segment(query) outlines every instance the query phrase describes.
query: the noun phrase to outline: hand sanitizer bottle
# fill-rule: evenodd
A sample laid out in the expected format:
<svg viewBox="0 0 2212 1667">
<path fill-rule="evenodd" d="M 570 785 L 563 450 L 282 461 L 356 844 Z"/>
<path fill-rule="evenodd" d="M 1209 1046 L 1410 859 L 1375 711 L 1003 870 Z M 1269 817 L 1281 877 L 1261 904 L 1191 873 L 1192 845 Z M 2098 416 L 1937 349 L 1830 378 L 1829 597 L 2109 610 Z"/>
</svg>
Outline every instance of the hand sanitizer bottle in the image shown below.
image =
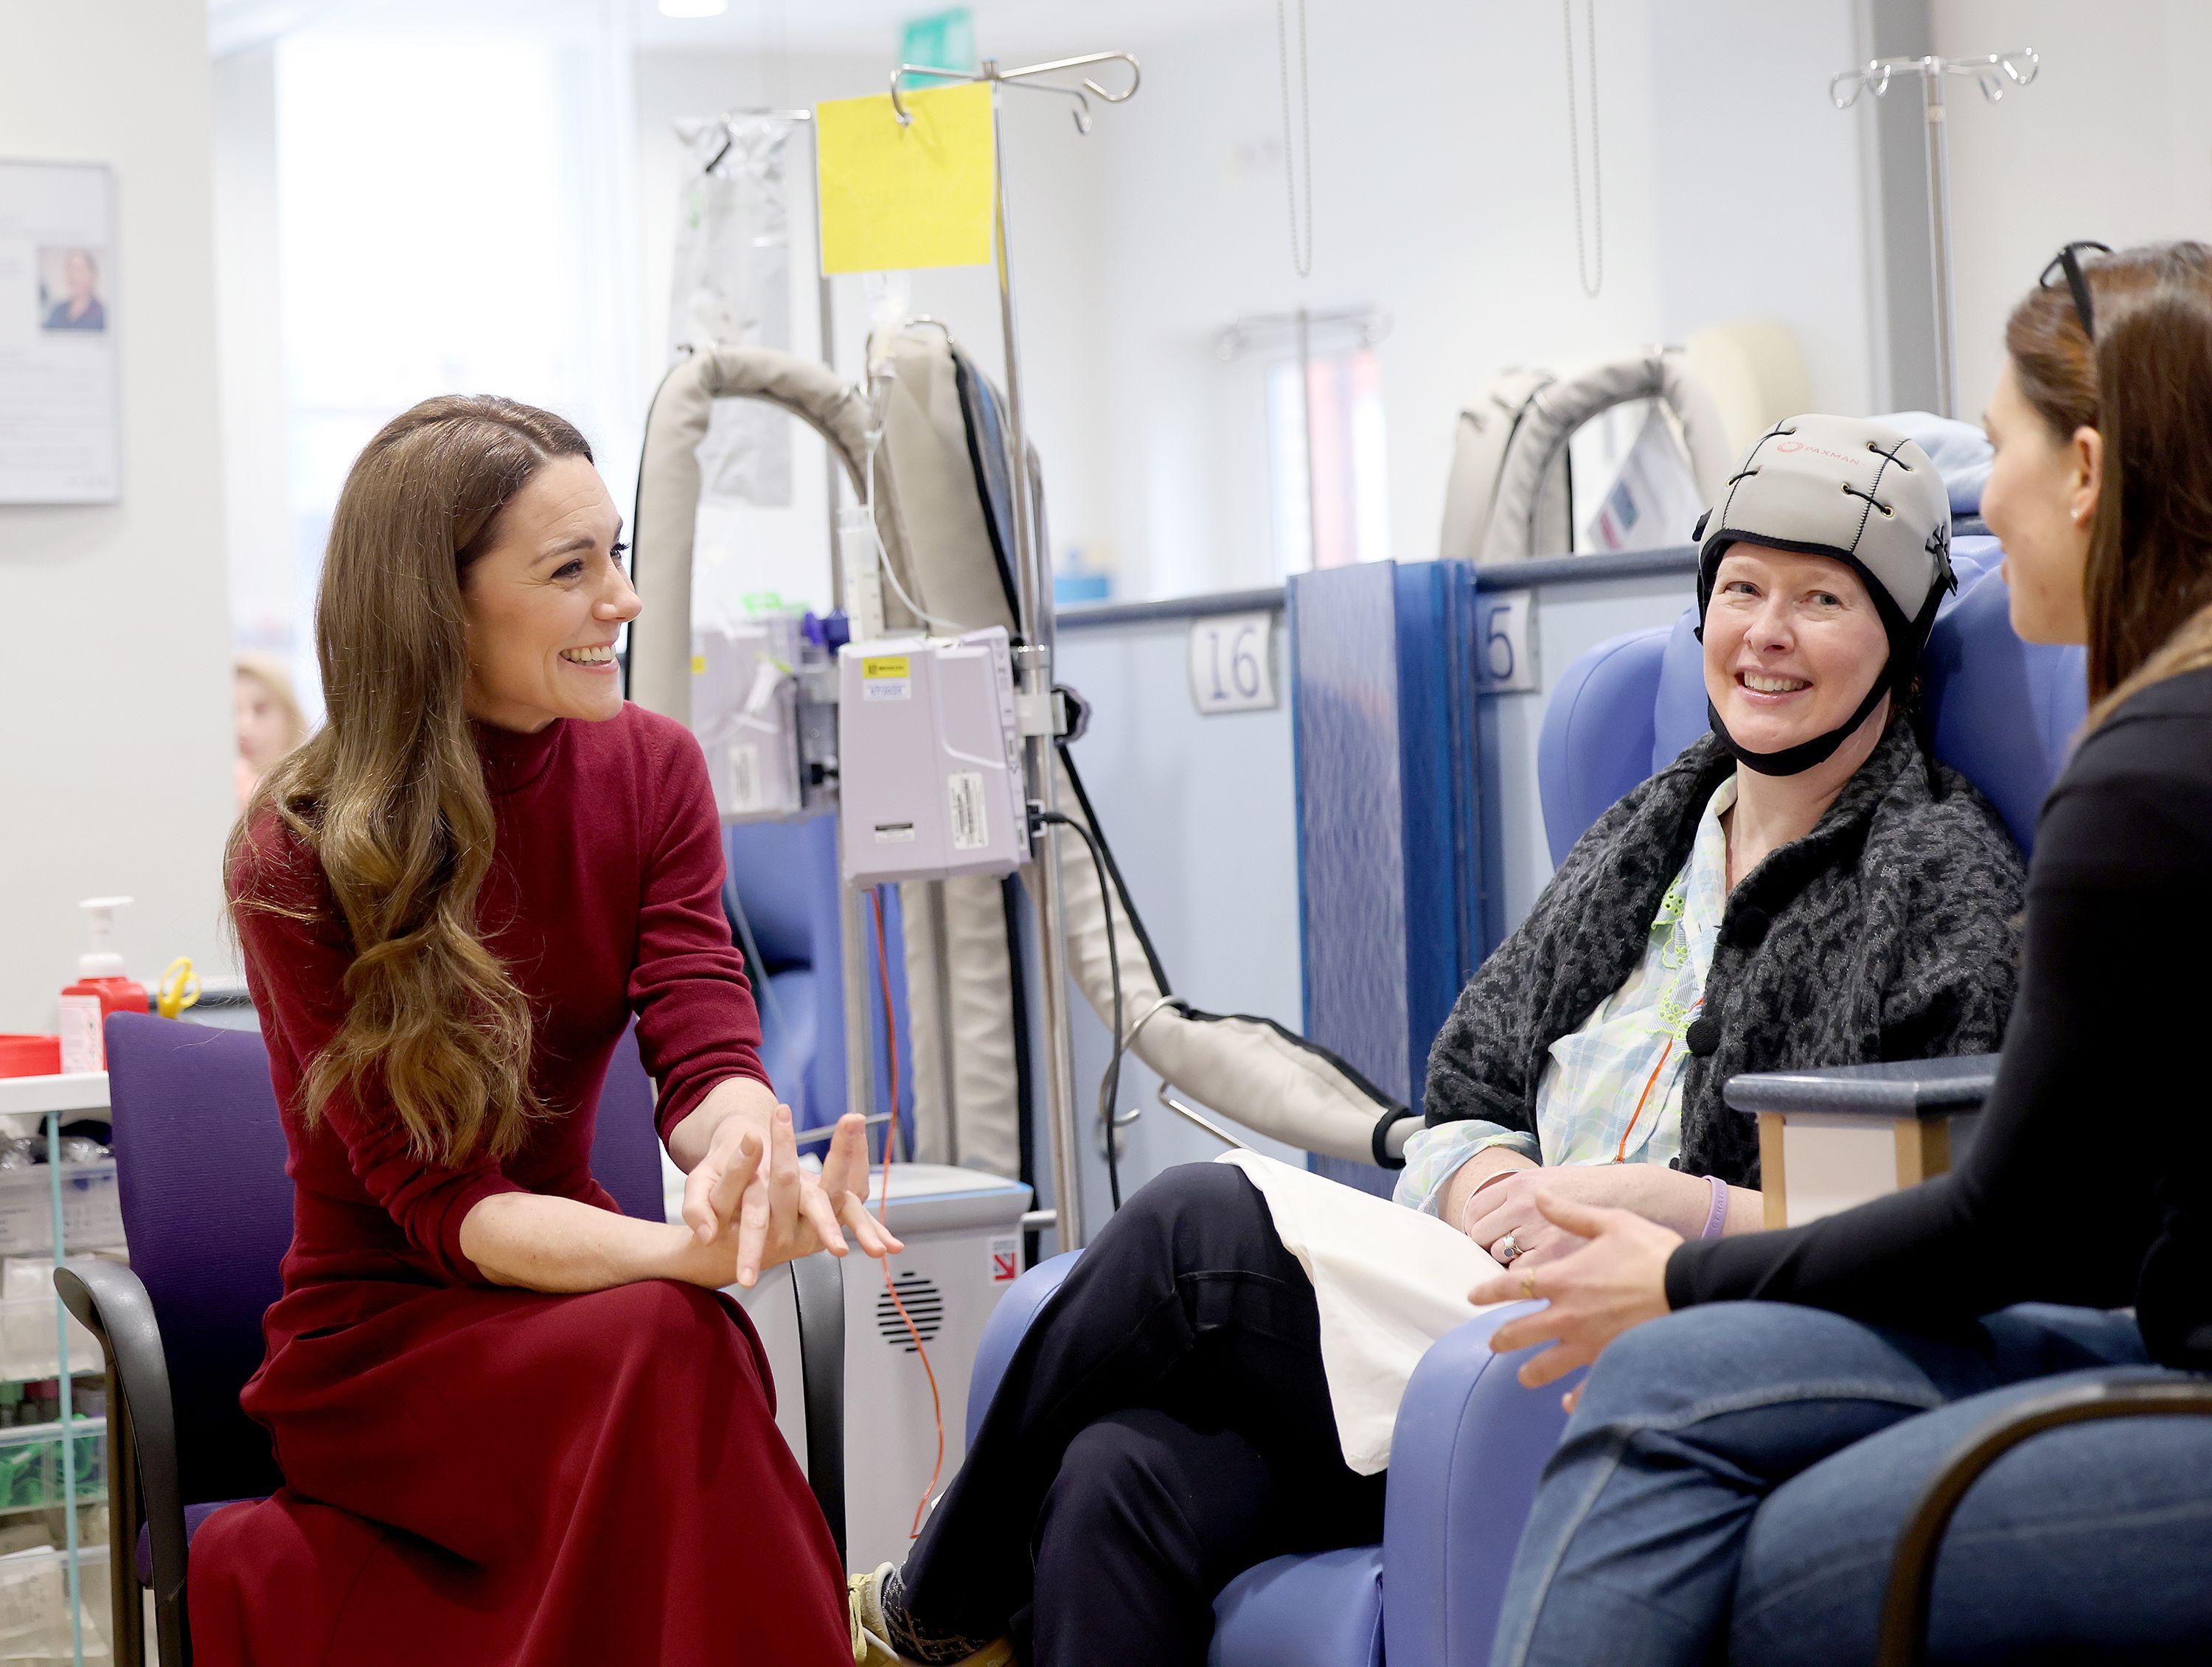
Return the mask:
<svg viewBox="0 0 2212 1667">
<path fill-rule="evenodd" d="M 114 910 L 132 902 L 128 896 L 87 899 L 79 906 L 88 914 L 93 948 L 79 958 L 79 980 L 64 988 L 59 1001 L 63 1073 L 96 1072 L 105 1070 L 104 1025 L 107 1015 L 117 1012 L 150 1013 L 150 1006 L 145 988 L 125 976 L 123 958 L 112 948 Z"/>
</svg>

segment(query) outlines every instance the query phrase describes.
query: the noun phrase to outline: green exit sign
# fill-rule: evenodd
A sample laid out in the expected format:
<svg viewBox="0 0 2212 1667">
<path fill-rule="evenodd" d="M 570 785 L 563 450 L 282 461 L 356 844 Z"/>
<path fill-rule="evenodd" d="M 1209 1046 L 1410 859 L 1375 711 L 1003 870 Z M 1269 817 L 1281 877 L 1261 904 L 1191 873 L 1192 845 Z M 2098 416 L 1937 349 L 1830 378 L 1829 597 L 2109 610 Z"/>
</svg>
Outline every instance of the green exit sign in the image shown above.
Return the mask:
<svg viewBox="0 0 2212 1667">
<path fill-rule="evenodd" d="M 901 55 L 902 63 L 941 69 L 971 71 L 977 67 L 972 15 L 967 7 L 959 7 L 909 20 L 903 26 Z"/>
</svg>

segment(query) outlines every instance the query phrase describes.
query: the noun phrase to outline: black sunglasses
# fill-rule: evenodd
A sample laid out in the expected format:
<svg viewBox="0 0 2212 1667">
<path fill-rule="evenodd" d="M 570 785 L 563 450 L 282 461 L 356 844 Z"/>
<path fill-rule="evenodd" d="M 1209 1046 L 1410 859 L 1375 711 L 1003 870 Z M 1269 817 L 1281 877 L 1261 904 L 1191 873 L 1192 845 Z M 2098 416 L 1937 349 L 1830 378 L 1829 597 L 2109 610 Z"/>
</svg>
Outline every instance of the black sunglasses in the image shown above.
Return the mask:
<svg viewBox="0 0 2212 1667">
<path fill-rule="evenodd" d="M 2063 272 L 2082 331 L 2090 342 L 2094 342 L 2094 316 L 2091 293 L 2077 253 L 2084 250 L 2108 255 L 2113 252 L 2109 246 L 2093 240 L 2077 240 L 2067 243 L 2045 268 L 2039 280 L 2039 288 L 2051 288 L 2054 274 Z"/>
</svg>

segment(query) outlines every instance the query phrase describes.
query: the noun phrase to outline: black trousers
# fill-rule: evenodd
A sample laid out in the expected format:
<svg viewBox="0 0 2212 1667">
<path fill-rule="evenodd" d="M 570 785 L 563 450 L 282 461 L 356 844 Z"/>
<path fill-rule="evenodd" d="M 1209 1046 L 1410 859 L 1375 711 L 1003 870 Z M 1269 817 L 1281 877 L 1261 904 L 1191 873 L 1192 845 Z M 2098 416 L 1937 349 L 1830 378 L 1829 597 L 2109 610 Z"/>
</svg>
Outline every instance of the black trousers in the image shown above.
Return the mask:
<svg viewBox="0 0 2212 1667">
<path fill-rule="evenodd" d="M 1239 1573 L 1273 1556 L 1372 1542 L 1381 1536 L 1384 1476 L 1358 1476 L 1343 1464 L 1320 1354 L 1317 1305 L 1310 1282 L 1276 1233 L 1263 1196 L 1234 1166 L 1201 1163 L 1167 1171 L 1134 1195 L 1105 1227 L 1036 1318 L 1012 1360 L 968 1457 L 903 1566 L 907 1614 L 926 1634 L 987 1639 L 1010 1633 L 1030 1667 L 1203 1667 L 1212 1629 L 1212 1600 Z"/>
</svg>

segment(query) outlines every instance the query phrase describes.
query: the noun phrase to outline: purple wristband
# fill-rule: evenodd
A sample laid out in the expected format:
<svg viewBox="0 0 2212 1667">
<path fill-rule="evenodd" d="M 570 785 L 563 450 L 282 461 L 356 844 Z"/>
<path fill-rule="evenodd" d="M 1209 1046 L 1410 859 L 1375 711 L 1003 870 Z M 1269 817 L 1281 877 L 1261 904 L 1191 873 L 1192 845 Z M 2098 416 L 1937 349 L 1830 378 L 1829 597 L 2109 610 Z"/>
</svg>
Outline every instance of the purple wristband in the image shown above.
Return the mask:
<svg viewBox="0 0 2212 1667">
<path fill-rule="evenodd" d="M 1706 1177 L 1711 1190 L 1711 1198 L 1708 1215 L 1700 1238 L 1710 1238 L 1719 1236 L 1724 1228 L 1729 1206 L 1729 1187 L 1719 1177 Z"/>
</svg>

